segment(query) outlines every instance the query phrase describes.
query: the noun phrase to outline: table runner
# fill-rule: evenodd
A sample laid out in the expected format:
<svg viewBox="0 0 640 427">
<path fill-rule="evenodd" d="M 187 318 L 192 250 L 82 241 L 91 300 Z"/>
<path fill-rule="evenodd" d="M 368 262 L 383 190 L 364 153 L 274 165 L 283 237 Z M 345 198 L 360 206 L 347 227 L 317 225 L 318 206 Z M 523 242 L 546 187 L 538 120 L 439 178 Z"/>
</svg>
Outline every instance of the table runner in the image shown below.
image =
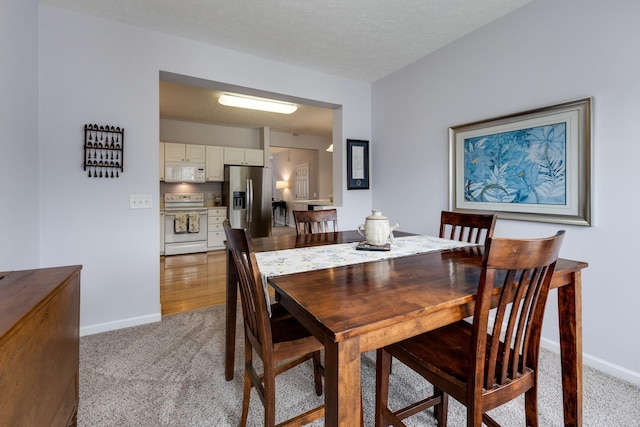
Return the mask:
<svg viewBox="0 0 640 427">
<path fill-rule="evenodd" d="M 413 235 L 393 238 L 390 251 L 377 251 L 355 250 L 358 242 L 341 244 L 317 246 L 265 252 L 259 252 L 255 254 L 262 275 L 266 282 L 267 277 L 356 264 L 422 253 L 451 249 L 466 246 L 473 246 L 473 244 L 423 235 Z"/>
</svg>

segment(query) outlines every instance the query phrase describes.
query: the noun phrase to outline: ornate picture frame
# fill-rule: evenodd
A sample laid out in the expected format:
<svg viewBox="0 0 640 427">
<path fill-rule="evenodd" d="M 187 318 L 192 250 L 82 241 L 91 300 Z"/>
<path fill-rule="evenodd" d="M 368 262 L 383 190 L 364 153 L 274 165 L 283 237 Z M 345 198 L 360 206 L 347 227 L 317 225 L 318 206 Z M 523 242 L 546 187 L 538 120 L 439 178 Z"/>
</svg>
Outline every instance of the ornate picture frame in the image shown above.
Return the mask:
<svg viewBox="0 0 640 427">
<path fill-rule="evenodd" d="M 369 150 L 368 148 L 369 142 L 364 140 L 347 139 L 347 190 L 360 189 L 369 189 Z"/>
<path fill-rule="evenodd" d="M 486 212 L 497 213 L 499 218 L 591 226 L 591 109 L 592 98 L 587 97 L 550 106 L 449 128 L 449 153 L 450 173 L 449 182 L 450 210 L 462 212 Z"/>
</svg>

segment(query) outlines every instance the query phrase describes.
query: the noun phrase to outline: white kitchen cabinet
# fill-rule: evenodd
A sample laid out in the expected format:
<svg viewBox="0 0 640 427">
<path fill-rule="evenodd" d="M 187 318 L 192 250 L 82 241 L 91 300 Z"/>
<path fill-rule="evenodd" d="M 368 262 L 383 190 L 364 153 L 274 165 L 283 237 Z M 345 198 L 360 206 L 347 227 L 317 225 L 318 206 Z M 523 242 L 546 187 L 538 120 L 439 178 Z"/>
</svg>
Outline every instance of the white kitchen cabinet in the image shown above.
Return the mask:
<svg viewBox="0 0 640 427">
<path fill-rule="evenodd" d="M 165 143 L 161 142 L 160 144 L 159 161 L 159 171 L 160 181 L 164 181 L 165 179 Z"/>
<path fill-rule="evenodd" d="M 186 158 L 185 161 L 195 163 L 205 163 L 206 157 L 206 153 L 205 149 L 207 146 L 201 145 L 185 144 L 185 154 Z"/>
<path fill-rule="evenodd" d="M 227 207 L 215 207 L 208 209 L 208 229 L 207 227 L 208 235 L 207 245 L 209 250 L 224 249 L 225 234 L 223 226 L 223 222 L 227 217 Z"/>
<path fill-rule="evenodd" d="M 175 143 L 170 143 L 166 142 L 165 144 L 164 142 L 165 161 L 170 162 L 175 161 L 179 162 L 184 161 L 185 155 L 185 144 Z"/>
<path fill-rule="evenodd" d="M 167 162 L 182 162 L 201 163 L 205 163 L 205 145 L 174 143 L 164 142 L 165 160 Z"/>
<path fill-rule="evenodd" d="M 245 164 L 251 166 L 264 166 L 264 151 L 257 149 L 245 149 Z"/>
<path fill-rule="evenodd" d="M 240 148 L 232 147 L 224 147 L 224 164 L 231 165 L 244 165 L 244 149 Z"/>
<path fill-rule="evenodd" d="M 206 181 L 217 181 L 221 182 L 224 181 L 224 147 L 212 146 L 206 146 Z"/>
<path fill-rule="evenodd" d="M 264 151 L 259 149 L 248 149 L 233 147 L 224 147 L 224 164 L 229 165 L 239 165 L 260 166 L 264 166 Z"/>
</svg>

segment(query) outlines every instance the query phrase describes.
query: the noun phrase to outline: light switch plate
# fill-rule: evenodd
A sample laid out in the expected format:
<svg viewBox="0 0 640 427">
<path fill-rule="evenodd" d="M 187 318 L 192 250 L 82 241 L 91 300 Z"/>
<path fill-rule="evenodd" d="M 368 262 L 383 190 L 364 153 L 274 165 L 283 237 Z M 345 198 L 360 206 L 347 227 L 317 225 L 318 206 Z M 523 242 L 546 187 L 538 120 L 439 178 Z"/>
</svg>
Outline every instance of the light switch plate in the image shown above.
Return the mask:
<svg viewBox="0 0 640 427">
<path fill-rule="evenodd" d="M 152 195 L 130 195 L 130 209 L 148 209 L 152 208 Z"/>
</svg>

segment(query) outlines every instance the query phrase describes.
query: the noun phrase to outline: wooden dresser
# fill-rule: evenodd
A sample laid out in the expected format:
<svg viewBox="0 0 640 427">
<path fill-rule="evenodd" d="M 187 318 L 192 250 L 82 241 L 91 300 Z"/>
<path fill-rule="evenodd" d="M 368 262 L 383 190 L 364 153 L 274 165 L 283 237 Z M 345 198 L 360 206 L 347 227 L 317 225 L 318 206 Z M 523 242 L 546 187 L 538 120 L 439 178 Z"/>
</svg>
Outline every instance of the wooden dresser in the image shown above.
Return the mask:
<svg viewBox="0 0 640 427">
<path fill-rule="evenodd" d="M 79 396 L 78 383 L 79 361 L 79 326 L 80 266 L 61 267 L 0 273 L 0 426 L 63 426 L 76 425 Z"/>
</svg>

